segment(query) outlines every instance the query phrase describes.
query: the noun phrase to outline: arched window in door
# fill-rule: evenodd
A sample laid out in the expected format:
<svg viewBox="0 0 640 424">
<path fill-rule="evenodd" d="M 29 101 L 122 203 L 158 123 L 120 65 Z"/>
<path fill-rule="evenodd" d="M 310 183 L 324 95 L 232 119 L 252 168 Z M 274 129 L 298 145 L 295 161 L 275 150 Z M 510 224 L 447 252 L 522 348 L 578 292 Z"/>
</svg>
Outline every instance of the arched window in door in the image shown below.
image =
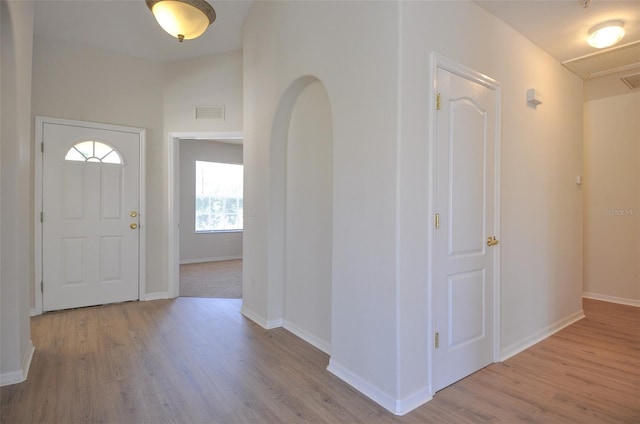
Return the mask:
<svg viewBox="0 0 640 424">
<path fill-rule="evenodd" d="M 76 144 L 68 151 L 64 159 L 68 161 L 93 162 L 115 164 L 122 164 L 121 155 L 112 147 L 104 143 L 97 141 L 84 141 Z"/>
</svg>

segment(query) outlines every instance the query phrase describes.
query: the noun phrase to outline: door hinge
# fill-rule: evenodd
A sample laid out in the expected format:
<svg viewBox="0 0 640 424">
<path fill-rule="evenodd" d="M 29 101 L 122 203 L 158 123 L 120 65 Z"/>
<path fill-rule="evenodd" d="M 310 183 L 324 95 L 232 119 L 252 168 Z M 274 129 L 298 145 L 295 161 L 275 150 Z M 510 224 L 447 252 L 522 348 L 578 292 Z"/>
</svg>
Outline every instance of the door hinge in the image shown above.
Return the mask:
<svg viewBox="0 0 640 424">
<path fill-rule="evenodd" d="M 40 213 L 40 220 L 42 224 L 44 221 L 44 214 L 42 210 Z"/>
<path fill-rule="evenodd" d="M 435 224 L 435 228 L 438 229 L 440 228 L 440 220 L 439 213 L 436 213 L 435 216 L 435 220 L 434 218 Z"/>
<path fill-rule="evenodd" d="M 438 112 L 441 108 L 441 94 L 439 93 L 437 93 L 436 100 L 436 110 L 438 110 Z"/>
<path fill-rule="evenodd" d="M 435 349 L 439 349 L 439 333 L 437 332 L 436 331 L 434 339 Z"/>
<path fill-rule="evenodd" d="M 41 282 L 41 293 L 43 293 L 43 279 Z"/>
<path fill-rule="evenodd" d="M 44 142 L 41 142 L 41 153 L 44 153 Z"/>
</svg>

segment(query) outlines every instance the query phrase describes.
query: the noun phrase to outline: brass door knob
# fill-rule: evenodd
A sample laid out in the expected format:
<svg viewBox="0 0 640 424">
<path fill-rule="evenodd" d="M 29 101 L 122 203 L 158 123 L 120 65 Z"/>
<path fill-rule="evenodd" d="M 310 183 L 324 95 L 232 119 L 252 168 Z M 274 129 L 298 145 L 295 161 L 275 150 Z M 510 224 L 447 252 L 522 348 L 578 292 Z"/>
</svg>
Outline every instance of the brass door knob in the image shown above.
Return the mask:
<svg viewBox="0 0 640 424">
<path fill-rule="evenodd" d="M 135 211 L 131 211 L 130 213 L 130 217 L 133 217 L 134 218 L 138 216 L 137 212 Z"/>
<path fill-rule="evenodd" d="M 139 226 L 135 223 L 131 223 L 130 226 L 131 229 L 137 229 L 138 227 Z"/>
<path fill-rule="evenodd" d="M 491 236 L 487 238 L 487 246 L 494 246 L 500 243 L 499 242 L 495 237 L 496 236 Z"/>
</svg>

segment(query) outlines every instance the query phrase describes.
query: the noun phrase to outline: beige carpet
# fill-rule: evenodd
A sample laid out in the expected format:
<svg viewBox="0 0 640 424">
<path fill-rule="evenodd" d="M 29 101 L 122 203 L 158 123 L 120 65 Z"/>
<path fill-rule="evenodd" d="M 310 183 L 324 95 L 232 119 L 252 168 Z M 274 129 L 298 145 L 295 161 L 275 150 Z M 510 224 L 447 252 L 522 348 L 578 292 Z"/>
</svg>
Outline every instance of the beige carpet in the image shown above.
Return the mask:
<svg viewBox="0 0 640 424">
<path fill-rule="evenodd" d="M 180 296 L 191 297 L 230 298 L 242 298 L 242 259 L 234 260 L 210 262 L 180 265 Z"/>
</svg>

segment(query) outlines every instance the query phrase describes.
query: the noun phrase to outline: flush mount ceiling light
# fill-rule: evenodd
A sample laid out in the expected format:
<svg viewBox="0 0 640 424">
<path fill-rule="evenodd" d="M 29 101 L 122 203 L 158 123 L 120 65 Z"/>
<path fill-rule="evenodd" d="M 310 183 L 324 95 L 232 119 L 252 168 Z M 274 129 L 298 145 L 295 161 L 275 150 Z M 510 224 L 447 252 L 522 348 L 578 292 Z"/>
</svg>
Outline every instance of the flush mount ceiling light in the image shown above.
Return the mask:
<svg viewBox="0 0 640 424">
<path fill-rule="evenodd" d="M 153 14 L 160 26 L 168 33 L 180 41 L 192 39 L 199 37 L 216 19 L 216 13 L 212 6 L 204 0 L 146 0 L 146 4 Z"/>
<path fill-rule="evenodd" d="M 622 21 L 616 20 L 604 22 L 595 26 L 589 30 L 588 44 L 595 48 L 603 48 L 611 46 L 619 42 L 623 37 L 625 33 L 623 28 L 624 24 Z"/>
</svg>

